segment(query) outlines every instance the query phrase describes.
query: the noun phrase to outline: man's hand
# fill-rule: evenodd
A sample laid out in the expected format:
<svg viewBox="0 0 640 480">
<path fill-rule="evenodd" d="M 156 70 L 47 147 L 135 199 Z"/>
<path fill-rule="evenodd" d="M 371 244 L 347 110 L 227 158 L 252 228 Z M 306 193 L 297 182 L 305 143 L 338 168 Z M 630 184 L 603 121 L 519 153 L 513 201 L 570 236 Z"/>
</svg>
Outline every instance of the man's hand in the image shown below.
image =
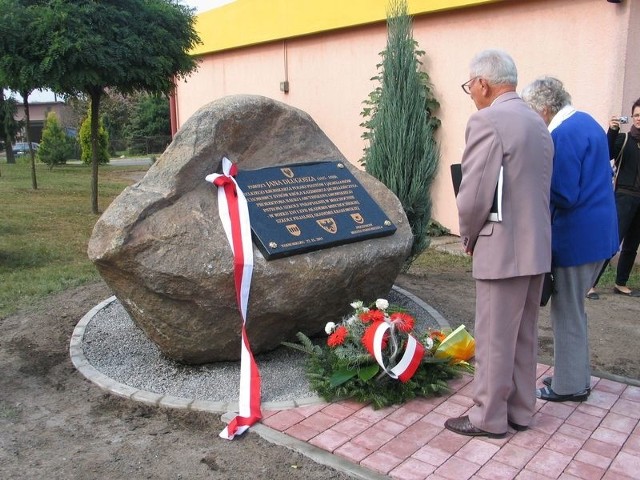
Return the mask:
<svg viewBox="0 0 640 480">
<path fill-rule="evenodd" d="M 471 245 L 470 247 L 469 237 L 465 237 L 461 239 L 464 252 L 468 255 L 471 256 L 473 255 L 473 249 Z"/>
</svg>

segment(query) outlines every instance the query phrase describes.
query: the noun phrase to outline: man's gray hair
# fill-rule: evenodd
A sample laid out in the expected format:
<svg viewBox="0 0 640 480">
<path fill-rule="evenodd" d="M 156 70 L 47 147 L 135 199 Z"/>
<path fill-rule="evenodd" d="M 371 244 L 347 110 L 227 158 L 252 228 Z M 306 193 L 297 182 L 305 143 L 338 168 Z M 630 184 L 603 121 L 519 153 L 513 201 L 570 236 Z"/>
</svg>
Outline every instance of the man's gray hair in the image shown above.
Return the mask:
<svg viewBox="0 0 640 480">
<path fill-rule="evenodd" d="M 559 79 L 548 76 L 544 76 L 535 80 L 524 88 L 521 94 L 522 99 L 534 110 L 540 114 L 545 107 L 553 116 L 564 107 L 571 104 L 571 96 L 564 88 L 563 84 Z"/>
<path fill-rule="evenodd" d="M 476 77 L 481 77 L 488 81 L 491 85 L 517 85 L 517 71 L 515 63 L 509 54 L 501 50 L 492 49 L 480 52 L 473 58 L 470 64 L 470 70 L 471 78 Z"/>
</svg>

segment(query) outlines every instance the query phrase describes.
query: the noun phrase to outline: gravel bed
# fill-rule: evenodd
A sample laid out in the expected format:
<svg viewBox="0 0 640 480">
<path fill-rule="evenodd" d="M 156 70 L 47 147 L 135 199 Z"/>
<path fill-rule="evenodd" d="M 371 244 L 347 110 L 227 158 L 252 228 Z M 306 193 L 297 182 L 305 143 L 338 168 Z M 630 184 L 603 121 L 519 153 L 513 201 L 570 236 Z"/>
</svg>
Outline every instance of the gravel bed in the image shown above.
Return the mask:
<svg viewBox="0 0 640 480">
<path fill-rule="evenodd" d="M 119 301 L 115 300 L 97 313 L 88 323 L 82 341 L 83 352 L 89 363 L 100 372 L 118 382 L 138 389 L 155 393 L 193 399 L 216 401 L 237 401 L 240 378 L 240 362 L 220 362 L 196 366 L 184 365 L 164 356 L 157 347 L 134 323 Z M 255 355 L 262 381 L 262 402 L 297 400 L 314 397 L 305 376 L 305 354 L 286 347 L 282 347 L 268 353 Z M 411 299 L 393 289 L 387 296 L 389 302 L 407 308 L 416 318 L 416 329 L 438 328 L 438 323 L 427 311 Z"/>
</svg>

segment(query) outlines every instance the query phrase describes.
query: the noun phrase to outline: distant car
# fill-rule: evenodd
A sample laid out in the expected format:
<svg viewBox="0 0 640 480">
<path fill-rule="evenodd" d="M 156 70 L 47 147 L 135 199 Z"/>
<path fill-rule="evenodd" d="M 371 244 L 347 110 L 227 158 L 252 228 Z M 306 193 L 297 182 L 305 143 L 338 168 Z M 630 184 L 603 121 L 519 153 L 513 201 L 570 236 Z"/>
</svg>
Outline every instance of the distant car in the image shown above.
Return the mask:
<svg viewBox="0 0 640 480">
<path fill-rule="evenodd" d="M 12 146 L 13 153 L 16 155 L 28 154 L 29 152 L 29 144 L 26 142 L 19 142 Z M 36 153 L 39 147 L 39 143 L 31 142 L 32 149 L 33 149 Z"/>
</svg>

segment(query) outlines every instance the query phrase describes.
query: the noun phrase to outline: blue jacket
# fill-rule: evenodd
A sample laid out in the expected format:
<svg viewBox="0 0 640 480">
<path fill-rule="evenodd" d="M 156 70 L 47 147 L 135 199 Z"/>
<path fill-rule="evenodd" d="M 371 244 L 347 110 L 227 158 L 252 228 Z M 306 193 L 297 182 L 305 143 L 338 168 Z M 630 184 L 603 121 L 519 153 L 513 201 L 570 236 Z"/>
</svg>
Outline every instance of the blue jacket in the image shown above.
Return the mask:
<svg viewBox="0 0 640 480">
<path fill-rule="evenodd" d="M 588 114 L 577 111 L 565 120 L 551 132 L 555 149 L 551 189 L 552 255 L 553 266 L 566 267 L 581 265 L 611 258 L 617 252 L 619 244 L 615 200 L 612 183 L 612 175 L 606 134 L 600 125 Z"/>
</svg>

